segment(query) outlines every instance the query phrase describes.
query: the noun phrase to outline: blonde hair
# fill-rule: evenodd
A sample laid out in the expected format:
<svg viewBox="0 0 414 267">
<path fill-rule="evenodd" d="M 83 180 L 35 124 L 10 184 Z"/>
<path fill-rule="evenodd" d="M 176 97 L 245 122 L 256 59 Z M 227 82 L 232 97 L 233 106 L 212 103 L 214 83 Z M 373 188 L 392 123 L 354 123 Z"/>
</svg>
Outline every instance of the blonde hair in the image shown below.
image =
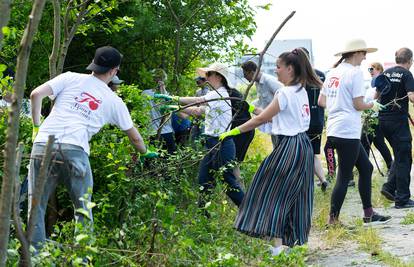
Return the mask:
<svg viewBox="0 0 414 267">
<path fill-rule="evenodd" d="M 377 70 L 381 73 L 385 70 L 384 69 L 381 63 L 377 62 L 374 62 L 370 64 L 370 66 Z"/>
</svg>

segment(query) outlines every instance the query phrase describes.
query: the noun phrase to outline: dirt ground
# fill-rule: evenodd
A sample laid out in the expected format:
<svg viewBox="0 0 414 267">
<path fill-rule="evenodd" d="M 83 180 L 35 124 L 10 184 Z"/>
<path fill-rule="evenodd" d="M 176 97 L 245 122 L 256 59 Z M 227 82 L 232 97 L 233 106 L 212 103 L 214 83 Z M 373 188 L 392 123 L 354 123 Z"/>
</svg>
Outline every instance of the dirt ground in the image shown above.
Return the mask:
<svg viewBox="0 0 414 267">
<path fill-rule="evenodd" d="M 323 239 L 324 231 L 312 229 L 308 245 L 309 249 L 309 256 L 306 264 L 314 266 L 401 266 L 401 265 L 387 264 L 365 252 L 360 248 L 358 242 L 354 240 L 340 240 L 337 245 L 332 246 L 328 246 Z M 386 224 L 373 226 L 379 233 L 382 240 L 381 247 L 382 251 L 387 252 L 401 260 L 408 266 L 414 266 L 414 224 L 406 225 L 401 224 L 401 222 L 408 212 L 414 212 L 414 208 L 408 209 L 395 209 L 393 203 L 387 208 L 375 208 L 379 213 L 392 216 L 392 220 Z M 362 216 L 362 207 L 357 188 L 351 188 L 349 190 L 341 212 L 341 217 L 345 218 L 346 222 Z M 414 192 L 414 184 L 411 182 L 411 192 Z M 377 177 L 374 179 L 386 179 Z M 414 175 L 412 170 L 411 177 Z"/>
</svg>

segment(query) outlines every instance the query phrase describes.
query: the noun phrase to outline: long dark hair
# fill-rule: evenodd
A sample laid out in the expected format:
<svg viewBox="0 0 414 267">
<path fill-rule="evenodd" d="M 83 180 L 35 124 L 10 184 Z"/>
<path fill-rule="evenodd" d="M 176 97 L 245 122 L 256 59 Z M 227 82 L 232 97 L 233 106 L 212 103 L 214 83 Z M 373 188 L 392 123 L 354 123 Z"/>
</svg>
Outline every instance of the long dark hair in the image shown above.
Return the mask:
<svg viewBox="0 0 414 267">
<path fill-rule="evenodd" d="M 317 87 L 321 88 L 323 83 L 319 78 L 312 67 L 308 57 L 306 53 L 301 48 L 297 48 L 289 52 L 285 52 L 280 55 L 279 58 L 286 66 L 292 66 L 294 70 L 294 77 L 291 85 L 301 83 L 304 88 L 308 84 Z"/>
<path fill-rule="evenodd" d="M 358 53 L 356 52 L 350 52 L 342 54 L 340 59 L 333 65 L 333 68 L 335 68 L 346 59 L 350 58 L 353 54 Z"/>
</svg>

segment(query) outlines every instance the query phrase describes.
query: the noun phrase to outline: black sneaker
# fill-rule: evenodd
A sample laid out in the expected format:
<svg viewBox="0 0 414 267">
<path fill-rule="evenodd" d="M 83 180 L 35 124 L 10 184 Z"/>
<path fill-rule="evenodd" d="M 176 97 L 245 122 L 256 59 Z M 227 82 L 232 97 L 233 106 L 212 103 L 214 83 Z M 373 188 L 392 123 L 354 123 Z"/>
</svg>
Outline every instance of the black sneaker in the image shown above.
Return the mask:
<svg viewBox="0 0 414 267">
<path fill-rule="evenodd" d="M 348 187 L 354 187 L 355 185 L 355 181 L 354 180 L 350 180 L 348 184 Z"/>
<path fill-rule="evenodd" d="M 374 212 L 372 216 L 370 217 L 363 217 L 364 225 L 372 225 L 383 224 L 388 222 L 391 220 L 391 216 L 384 216 L 379 214 L 375 212 Z"/>
<path fill-rule="evenodd" d="M 407 203 L 401 205 L 399 204 L 395 204 L 395 208 L 398 209 L 413 208 L 414 206 L 414 201 L 410 199 L 406 202 Z"/>
<path fill-rule="evenodd" d="M 321 183 L 321 188 L 322 192 L 325 192 L 328 186 L 328 182 L 326 181 L 325 181 Z"/>
<path fill-rule="evenodd" d="M 383 196 L 387 199 L 394 202 L 395 200 L 395 195 L 388 191 L 384 189 L 383 189 L 380 191 Z"/>
</svg>

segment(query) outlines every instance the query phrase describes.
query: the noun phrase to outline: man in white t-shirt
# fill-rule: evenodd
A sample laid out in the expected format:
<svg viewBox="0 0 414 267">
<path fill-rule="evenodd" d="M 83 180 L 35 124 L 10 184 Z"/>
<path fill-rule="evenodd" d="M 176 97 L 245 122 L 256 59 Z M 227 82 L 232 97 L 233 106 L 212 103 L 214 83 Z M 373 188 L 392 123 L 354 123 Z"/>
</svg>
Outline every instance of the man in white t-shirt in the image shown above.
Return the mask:
<svg viewBox="0 0 414 267">
<path fill-rule="evenodd" d="M 275 94 L 282 86 L 282 85 L 275 76 L 270 75 L 262 72 L 259 72 L 255 80 L 256 89 L 258 97 L 258 101 L 254 104 L 263 109 L 264 109 L 272 102 Z M 251 82 L 255 73 L 257 69 L 256 63 L 252 61 L 245 61 L 241 66 L 243 72 L 244 78 Z M 259 130 L 266 133 L 271 134 L 271 138 L 274 149 L 277 142 L 277 137 L 271 133 L 272 131 L 272 126 L 271 122 L 259 126 Z"/>
<path fill-rule="evenodd" d="M 63 182 L 68 191 L 74 206 L 76 221 L 81 222 L 86 229 L 92 230 L 92 210 L 88 208 L 91 197 L 93 182 L 93 178 L 88 156 L 90 152 L 89 141 L 105 124 L 114 124 L 127 134 L 134 147 L 145 157 L 155 157 L 156 153 L 147 150 L 140 134 L 134 126 L 128 110 L 124 102 L 108 87 L 108 83 L 118 72 L 122 57 L 118 50 L 108 46 L 97 48 L 93 61 L 87 68 L 93 74 L 83 74 L 68 72 L 62 74 L 34 89 L 31 94 L 34 145 L 32 149 L 29 174 L 29 216 L 34 216 L 35 227 L 31 237 L 32 244 L 37 248 L 42 247 L 46 237 L 44 219 L 49 196 L 59 182 Z M 45 152 L 45 145 L 50 135 L 54 135 L 55 139 L 50 167 L 47 173 L 47 179 L 42 195 L 37 195 L 38 188 L 35 182 L 38 176 L 42 159 Z M 55 99 L 55 103 L 48 117 L 41 123 L 40 118 L 42 99 L 52 95 Z M 39 203 L 38 210 L 34 209 L 32 214 L 32 203 Z M 78 213 L 78 208 L 86 211 L 88 216 Z"/>
</svg>

